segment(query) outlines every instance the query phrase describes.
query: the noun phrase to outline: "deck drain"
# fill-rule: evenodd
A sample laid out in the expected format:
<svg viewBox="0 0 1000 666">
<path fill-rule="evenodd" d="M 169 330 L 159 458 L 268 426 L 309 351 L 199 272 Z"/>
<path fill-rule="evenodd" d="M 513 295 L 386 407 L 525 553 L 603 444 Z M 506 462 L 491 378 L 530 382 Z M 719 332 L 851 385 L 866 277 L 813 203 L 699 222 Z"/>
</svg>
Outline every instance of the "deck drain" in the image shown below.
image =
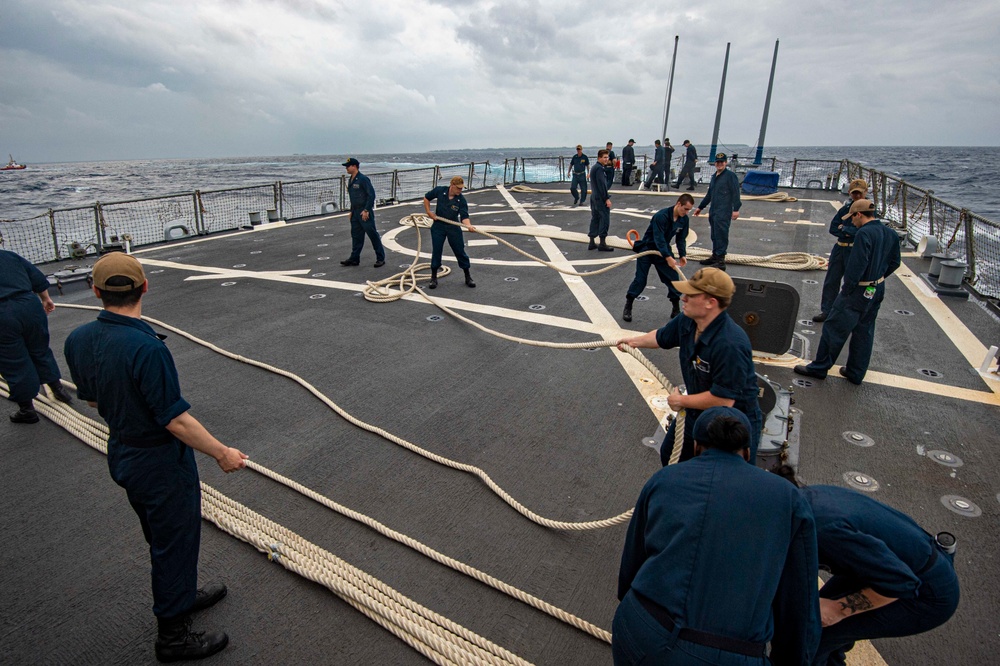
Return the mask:
<svg viewBox="0 0 1000 666">
<path fill-rule="evenodd" d="M 242 263 L 240 264 L 233 265 L 233 268 L 243 268 L 247 265 Z"/>
<path fill-rule="evenodd" d="M 327 273 L 319 272 L 311 275 L 311 277 L 320 278 L 325 276 L 326 274 Z"/>
<path fill-rule="evenodd" d="M 960 458 L 946 451 L 940 450 L 932 450 L 925 453 L 927 457 L 942 465 L 954 468 L 961 467 L 964 463 Z"/>
<path fill-rule="evenodd" d="M 312 300 L 316 300 L 321 299 L 326 297 L 326 294 L 313 294 L 308 297 Z"/>
<path fill-rule="evenodd" d="M 583 348 L 583 351 L 590 353 L 596 352 L 600 350 L 600 348 L 593 347 L 591 348 Z"/>
<path fill-rule="evenodd" d="M 798 323 L 803 326 L 810 327 L 814 327 L 814 323 L 812 320 L 808 319 L 804 319 L 802 320 L 798 320 Z"/>
<path fill-rule="evenodd" d="M 328 256 L 320 256 L 322 257 L 317 257 L 317 260 L 320 261 L 326 261 L 330 259 L 330 257 Z"/>
<path fill-rule="evenodd" d="M 533 304 L 528 306 L 528 309 L 532 310 L 537 311 L 545 310 L 547 308 L 543 305 L 539 304 Z"/>
<path fill-rule="evenodd" d="M 919 373 L 931 378 L 939 378 L 943 377 L 943 374 L 935 370 L 931 369 L 922 368 L 917 370 Z"/>
<path fill-rule="evenodd" d="M 410 267 L 410 264 L 401 264 L 400 263 L 399 268 L 405 269 Z"/>
<path fill-rule="evenodd" d="M 873 439 L 863 433 L 852 431 L 847 431 L 842 434 L 843 438 L 849 443 L 862 447 L 869 447 L 874 446 L 875 443 Z"/>
<path fill-rule="evenodd" d="M 220 286 L 226 287 L 233 286 L 237 284 L 236 282 L 225 282 L 220 284 L 222 285 Z"/>
<path fill-rule="evenodd" d="M 874 492 L 879 489 L 879 485 L 876 480 L 862 473 L 853 471 L 847 472 L 843 475 L 844 481 L 850 486 L 855 489 L 867 492 Z"/>
<path fill-rule="evenodd" d="M 516 277 L 507 277 L 503 279 L 506 282 L 516 282 L 520 279 Z"/>
<path fill-rule="evenodd" d="M 654 382 L 655 381 L 651 378 L 647 377 L 640 377 L 639 381 L 642 383 L 647 384 L 653 384 Z"/>
<path fill-rule="evenodd" d="M 262 253 L 262 251 L 251 251 L 250 254 L 253 255 L 257 255 Z"/>
<path fill-rule="evenodd" d="M 819 283 L 815 280 L 809 279 L 804 279 L 803 282 L 805 284 L 817 284 Z"/>
<path fill-rule="evenodd" d="M 816 333 L 816 331 L 812 330 L 802 330 L 801 333 L 807 335 L 815 335 Z"/>
<path fill-rule="evenodd" d="M 434 322 L 440 321 L 444 319 L 443 315 L 439 315 L 435 314 L 436 315 L 431 315 L 427 317 L 426 318 L 427 321 Z"/>
<path fill-rule="evenodd" d="M 657 450 L 661 447 L 662 441 L 650 436 L 651 437 L 644 437 L 641 441 L 643 445 L 651 448 Z"/>
<path fill-rule="evenodd" d="M 982 511 L 978 506 L 969 500 L 959 496 L 953 495 L 947 495 L 940 498 L 944 506 L 955 513 L 968 517 L 977 517 L 981 515 Z"/>
<path fill-rule="evenodd" d="M 905 316 L 913 316 L 914 314 L 913 312 L 906 310 L 900 309 L 893 311 L 897 314 Z"/>
<path fill-rule="evenodd" d="M 648 301 L 650 297 L 643 295 L 638 295 L 635 300 L 640 301 Z"/>
<path fill-rule="evenodd" d="M 812 381 L 807 379 L 800 379 L 796 378 L 798 379 L 793 379 L 792 383 L 797 386 L 804 388 L 812 387 L 814 385 Z"/>
<path fill-rule="evenodd" d="M 650 399 L 650 405 L 656 409 L 667 411 L 672 411 L 669 405 L 668 398 L 667 396 L 655 396 Z"/>
<path fill-rule="evenodd" d="M 157 269 L 159 270 L 153 270 L 147 272 L 150 274 L 159 274 L 164 272 L 164 270 L 162 269 Z"/>
</svg>

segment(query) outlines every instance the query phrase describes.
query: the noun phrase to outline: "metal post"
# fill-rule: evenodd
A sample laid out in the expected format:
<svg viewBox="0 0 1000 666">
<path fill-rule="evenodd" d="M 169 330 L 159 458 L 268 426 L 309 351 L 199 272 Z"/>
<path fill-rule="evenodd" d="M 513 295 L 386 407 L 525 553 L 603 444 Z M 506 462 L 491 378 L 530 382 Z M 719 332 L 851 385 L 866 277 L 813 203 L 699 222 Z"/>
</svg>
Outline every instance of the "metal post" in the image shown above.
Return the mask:
<svg viewBox="0 0 1000 666">
<path fill-rule="evenodd" d="M 283 185 L 282 181 L 277 181 L 278 193 L 278 209 L 279 219 L 285 219 L 283 208 Z"/>
<path fill-rule="evenodd" d="M 473 181 L 474 175 L 474 162 L 471 162 L 469 166 L 469 172 L 468 181 L 470 188 L 475 186 Z"/>
<path fill-rule="evenodd" d="M 57 233 L 56 229 L 53 209 L 49 208 L 48 211 L 49 222 L 54 246 L 56 261 L 61 259 L 60 253 Z"/>
<path fill-rule="evenodd" d="M 726 81 L 730 48 L 730 43 L 727 43 L 724 65 L 715 121 L 712 140 L 711 148 L 709 152 L 708 161 L 713 161 L 718 145 L 718 139 L 720 127 L 723 104 L 725 85 Z"/>
<path fill-rule="evenodd" d="M 880 207 L 881 213 L 880 217 L 884 216 L 886 212 L 887 200 L 888 196 L 887 189 L 887 178 L 886 174 L 882 173 L 881 176 L 881 189 L 882 187 Z"/>
<path fill-rule="evenodd" d="M 760 166 L 762 161 L 764 146 L 766 128 L 770 105 L 778 50 L 779 40 L 776 40 L 766 97 L 763 116 L 756 154 L 753 165 Z"/>
<path fill-rule="evenodd" d="M 279 196 L 278 184 L 277 182 L 272 185 L 273 191 L 273 209 L 277 211 L 279 208 L 280 197 Z"/>
<path fill-rule="evenodd" d="M 929 190 L 927 192 L 927 205 L 929 225 L 929 235 L 935 235 L 934 214 L 934 202 L 933 191 Z"/>
<path fill-rule="evenodd" d="M 99 201 L 95 203 L 94 211 L 95 215 L 96 247 L 99 255 L 101 252 L 102 247 L 103 249 L 104 234 L 101 205 Z"/>
<path fill-rule="evenodd" d="M 845 160 L 841 160 L 839 166 L 835 183 L 835 189 L 840 189 L 840 183 L 844 168 L 845 164 Z"/>
<path fill-rule="evenodd" d="M 192 198 L 194 217 L 194 225 L 195 233 L 200 235 L 202 224 L 200 219 L 199 200 L 200 191 L 196 190 L 192 193 Z"/>
<path fill-rule="evenodd" d="M 964 221 L 965 225 L 965 230 L 966 261 L 968 268 L 968 277 L 971 282 L 974 278 L 976 273 L 975 266 L 974 231 L 974 224 L 972 216 L 968 209 L 963 208 L 960 214 Z"/>
<path fill-rule="evenodd" d="M 667 136 L 667 129 L 670 106 L 672 95 L 672 89 L 679 38 L 676 34 L 675 39 L 672 60 L 669 73 L 667 94 L 665 103 L 665 107 L 662 130 L 660 137 L 664 142 Z M 667 166 L 667 173 L 669 178 L 669 163 Z"/>
<path fill-rule="evenodd" d="M 792 172 L 791 179 L 789 187 L 795 188 L 795 180 L 797 168 L 797 158 L 793 158 L 793 168 Z"/>
<path fill-rule="evenodd" d="M 393 170 L 392 182 L 391 187 L 391 197 L 396 200 L 397 197 L 397 188 L 398 174 L 398 170 Z"/>
<path fill-rule="evenodd" d="M 340 186 L 338 205 L 338 210 L 343 210 L 344 206 L 344 201 L 346 194 L 346 180 L 344 175 L 339 176 Z"/>
<path fill-rule="evenodd" d="M 902 218 L 902 227 L 905 231 L 908 227 L 907 206 L 907 185 L 904 181 L 900 181 L 901 194 L 902 198 L 901 208 Z"/>
</svg>

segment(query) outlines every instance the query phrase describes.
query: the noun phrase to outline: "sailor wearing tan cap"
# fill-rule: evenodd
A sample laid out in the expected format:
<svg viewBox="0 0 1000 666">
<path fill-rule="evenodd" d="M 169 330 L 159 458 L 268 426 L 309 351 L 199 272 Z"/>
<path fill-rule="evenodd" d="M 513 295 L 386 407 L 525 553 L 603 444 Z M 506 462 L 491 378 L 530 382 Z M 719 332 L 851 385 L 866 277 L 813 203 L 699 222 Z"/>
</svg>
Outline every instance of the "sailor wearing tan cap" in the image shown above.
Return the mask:
<svg viewBox="0 0 1000 666">
<path fill-rule="evenodd" d="M 843 286 L 831 309 L 830 315 L 825 324 L 815 360 L 807 365 L 794 366 L 794 373 L 824 380 L 828 371 L 835 363 L 848 339 L 850 343 L 847 361 L 839 373 L 854 384 L 860 384 L 866 374 L 872 352 L 875 323 L 885 291 L 885 281 L 901 264 L 900 244 L 897 234 L 876 219 L 874 202 L 860 198 L 852 204 L 844 220 L 849 220 L 858 228 L 851 253 L 845 269 Z"/>
<path fill-rule="evenodd" d="M 681 316 L 672 319 L 663 327 L 640 336 L 618 340 L 618 347 L 679 349 L 680 366 L 687 392 L 683 395 L 676 389 L 667 399 L 673 411 L 686 410 L 684 441 L 680 461 L 686 460 L 694 456 L 693 425 L 702 411 L 715 406 L 733 407 L 746 415 L 751 425 L 750 462 L 754 464 L 763 421 L 757 398 L 758 388 L 750 341 L 746 334 L 726 313 L 735 292 L 735 285 L 727 273 L 715 268 L 701 268 L 688 281 L 673 281 L 673 285 L 682 295 L 683 308 Z M 661 462 L 667 466 L 674 438 L 675 421 L 669 428 L 661 450 Z"/>
<path fill-rule="evenodd" d="M 150 553 L 154 613 L 159 627 L 154 651 L 159 662 L 205 658 L 225 648 L 229 640 L 225 632 L 190 632 L 191 614 L 213 605 L 226 595 L 226 586 L 218 583 L 197 589 L 201 520 L 201 494 L 194 448 L 214 458 L 224 473 L 244 468 L 247 456 L 239 450 L 225 446 L 189 413 L 190 404 L 182 397 L 174 361 L 162 338 L 141 318 L 142 298 L 149 288 L 142 266 L 135 258 L 116 251 L 97 260 L 92 271 L 94 292 L 105 306 L 95 321 L 75 329 L 67 338 L 63 351 L 81 399 L 96 407 L 108 426 L 108 465 L 113 480 L 125 490 L 129 502 L 139 519 Z"/>
<path fill-rule="evenodd" d="M 829 233 L 838 239 L 831 251 L 821 297 L 821 312 L 812 318 L 815 323 L 824 322 L 828 317 L 834 301 L 840 290 L 845 267 L 847 262 L 857 229 L 852 223 L 843 219 L 848 213 L 853 202 L 865 198 L 868 186 L 866 181 L 862 179 L 854 179 L 849 186 L 849 194 L 851 199 L 840 208 L 834 216 L 830 224 Z"/>
</svg>

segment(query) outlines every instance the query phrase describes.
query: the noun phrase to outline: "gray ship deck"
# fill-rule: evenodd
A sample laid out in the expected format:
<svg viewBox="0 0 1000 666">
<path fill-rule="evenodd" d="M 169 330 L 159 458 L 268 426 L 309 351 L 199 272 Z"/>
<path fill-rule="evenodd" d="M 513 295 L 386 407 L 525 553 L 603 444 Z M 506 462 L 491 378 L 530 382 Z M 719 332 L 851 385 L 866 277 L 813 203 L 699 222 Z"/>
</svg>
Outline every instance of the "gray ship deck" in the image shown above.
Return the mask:
<svg viewBox="0 0 1000 666">
<path fill-rule="evenodd" d="M 608 518 L 631 508 L 644 481 L 660 466 L 655 452 L 641 443 L 658 427 L 649 399 L 656 394 L 632 359 L 611 350 L 562 350 L 520 345 L 482 333 L 416 298 L 378 305 L 360 298 L 361 287 L 410 263 L 416 245 L 413 230 L 398 231 L 400 217 L 422 208 L 412 203 L 378 210 L 379 229 L 387 236 L 387 266 L 377 270 L 367 241 L 361 268 L 341 267 L 351 245 L 344 215 L 142 250 L 150 282 L 143 312 L 226 349 L 299 374 L 351 414 L 442 455 L 485 469 L 498 484 L 539 515 L 570 522 Z M 879 482 L 874 497 L 908 513 L 929 530 L 956 533 L 963 600 L 956 616 L 942 628 L 916 637 L 875 642 L 887 664 L 982 664 L 999 652 L 1000 452 L 996 430 L 1000 387 L 976 372 L 985 348 L 998 342 L 997 319 L 974 301 L 943 300 L 927 295 L 917 276 L 927 262 L 908 255 L 886 290 L 869 380 L 858 388 L 836 376 L 794 389 L 801 432 L 800 475 L 806 482 L 844 485 L 846 472 L 861 472 Z M 221 440 L 248 453 L 252 459 L 362 513 L 608 630 L 616 605 L 616 578 L 625 525 L 584 532 L 557 532 L 526 521 L 471 475 L 448 469 L 348 423 L 295 383 L 171 335 L 169 342 L 193 413 Z M 139 527 L 122 493 L 108 476 L 105 459 L 50 422 L 17 428 L 0 422 L 0 525 L 7 538 L 0 560 L 3 663 L 154 663 L 147 554 Z M 530 661 L 541 664 L 607 664 L 609 645 L 436 563 L 249 470 L 226 476 L 205 457 L 198 457 L 203 481 L 439 612 Z M 276 566 L 250 546 L 204 523 L 200 578 L 227 582 L 231 594 L 194 624 L 228 631 L 232 644 L 210 663 L 417 664 L 424 658 L 322 587 Z M 653 277 L 628 329 L 619 318 L 632 264 L 601 275 L 569 280 L 494 243 L 472 243 L 469 248 L 478 289 L 467 289 L 453 272 L 433 294 L 482 324 L 524 338 L 578 343 L 660 327 L 670 309 L 665 290 Z M 832 243 L 825 229 L 838 204 L 831 193 L 798 190 L 798 203 L 747 202 L 733 228 L 732 248 L 744 255 L 804 250 L 825 256 Z M 590 211 L 568 207 L 570 194 L 469 192 L 473 224 L 523 226 L 512 200 L 536 223 L 585 234 Z M 806 321 L 816 312 L 823 275 L 734 265 L 731 275 L 793 284 L 801 296 L 798 332 L 815 347 L 820 326 Z M 518 247 L 589 270 L 631 255 L 623 250 L 597 256 L 582 243 L 508 235 Z M 674 197 L 617 193 L 611 231 L 643 230 L 652 211 L 674 202 Z M 49 318 L 57 359 L 67 334 L 95 313 L 59 307 Z M 757 369 L 786 387 L 797 380 L 787 359 L 760 362 Z M 676 351 L 646 351 L 668 378 L 680 381 Z M 943 506 L 944 496 L 962 496 L 982 508 L 979 517 L 961 516 Z M 54 297 L 58 304 L 100 304 L 79 284 Z M 699 248 L 708 244 L 707 217 L 692 218 Z M 946 467 L 925 454 L 944 449 L 965 463 Z M 845 431 L 863 431 L 876 445 L 860 448 L 843 437 Z"/>
</svg>

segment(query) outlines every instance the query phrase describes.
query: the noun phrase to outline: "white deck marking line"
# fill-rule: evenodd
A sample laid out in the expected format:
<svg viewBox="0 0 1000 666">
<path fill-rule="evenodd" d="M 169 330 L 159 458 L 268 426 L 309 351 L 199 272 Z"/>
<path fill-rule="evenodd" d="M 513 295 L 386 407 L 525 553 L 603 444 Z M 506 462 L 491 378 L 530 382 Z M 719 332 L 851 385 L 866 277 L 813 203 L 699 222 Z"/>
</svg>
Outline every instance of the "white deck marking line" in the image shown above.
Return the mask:
<svg viewBox="0 0 1000 666">
<path fill-rule="evenodd" d="M 479 239 L 477 240 L 470 240 L 466 242 L 466 245 L 471 246 L 495 246 L 499 245 L 498 241 L 491 239 Z"/>
<path fill-rule="evenodd" d="M 804 225 L 825 227 L 827 225 L 824 223 L 816 222 L 809 220 L 798 219 L 800 220 L 788 221 L 784 221 L 783 224 Z"/>
<path fill-rule="evenodd" d="M 632 334 L 623 330 L 617 321 L 603 305 L 586 282 L 573 282 L 567 279 L 569 276 L 559 273 L 564 282 L 596 327 L 596 331 L 603 339 L 615 339 Z M 648 382 L 650 375 L 648 370 L 634 358 L 611 347 L 614 355 L 661 425 L 668 412 L 653 406 L 651 399 L 656 396 L 663 396 L 664 392 L 657 382 Z M 539 238 L 538 243 L 549 257 L 551 262 L 570 265 L 553 241 L 547 238 Z M 499 191 L 526 224 L 533 227 L 538 225 L 531 216 L 513 197 L 504 187 L 498 186 Z"/>
<path fill-rule="evenodd" d="M 921 286 L 923 281 L 914 272 L 904 265 L 906 272 L 902 274 L 898 271 L 894 274 L 909 290 L 936 322 L 973 369 L 977 371 L 988 350 L 952 311 L 945 305 L 937 294 L 929 295 Z M 1000 387 L 984 381 L 987 387 L 996 394 L 1000 394 Z"/>
</svg>

